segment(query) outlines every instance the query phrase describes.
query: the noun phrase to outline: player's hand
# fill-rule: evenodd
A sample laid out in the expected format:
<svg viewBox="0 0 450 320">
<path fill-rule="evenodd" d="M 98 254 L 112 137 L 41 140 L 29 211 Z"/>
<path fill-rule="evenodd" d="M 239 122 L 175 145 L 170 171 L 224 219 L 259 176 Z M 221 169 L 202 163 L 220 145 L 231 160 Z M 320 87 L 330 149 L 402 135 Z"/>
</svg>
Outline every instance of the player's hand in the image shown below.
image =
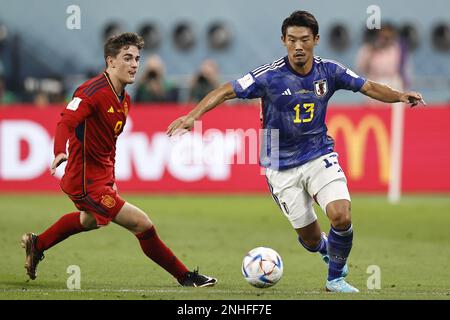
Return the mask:
<svg viewBox="0 0 450 320">
<path fill-rule="evenodd" d="M 407 92 L 403 94 L 402 94 L 400 98 L 400 101 L 406 104 L 408 104 L 412 107 L 416 106 L 419 102 L 426 106 L 426 104 L 421 94 L 417 92 Z"/>
<path fill-rule="evenodd" d="M 66 154 L 62 153 L 59 153 L 55 158 L 52 163 L 50 170 L 51 175 L 54 175 L 56 171 L 56 168 L 62 163 L 66 161 L 67 161 L 68 158 Z"/>
<path fill-rule="evenodd" d="M 173 135 L 182 134 L 186 133 L 186 132 L 191 130 L 193 128 L 195 120 L 192 116 L 187 115 L 179 118 L 174 121 L 169 125 L 167 130 L 166 132 L 169 137 Z"/>
<path fill-rule="evenodd" d="M 118 192 L 118 188 L 115 182 L 112 187 L 113 190 L 117 192 Z"/>
</svg>

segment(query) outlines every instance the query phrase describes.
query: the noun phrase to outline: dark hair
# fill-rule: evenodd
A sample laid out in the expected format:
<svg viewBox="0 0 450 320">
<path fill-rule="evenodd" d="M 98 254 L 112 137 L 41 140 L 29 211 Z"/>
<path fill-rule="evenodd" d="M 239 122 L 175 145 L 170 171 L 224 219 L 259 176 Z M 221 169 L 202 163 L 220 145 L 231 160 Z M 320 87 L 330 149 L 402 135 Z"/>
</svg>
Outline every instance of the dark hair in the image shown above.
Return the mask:
<svg viewBox="0 0 450 320">
<path fill-rule="evenodd" d="M 119 54 L 120 50 L 125 47 L 127 48 L 132 45 L 137 47 L 140 51 L 144 45 L 144 41 L 142 37 L 135 33 L 128 32 L 124 33 L 110 37 L 104 44 L 104 55 L 105 61 L 108 56 L 115 57 Z"/>
<path fill-rule="evenodd" d="M 317 21 L 314 16 L 310 13 L 306 11 L 294 11 L 291 15 L 284 20 L 281 29 L 283 37 L 287 36 L 286 35 L 287 27 L 294 26 L 305 27 L 310 28 L 315 37 L 319 32 L 319 26 Z"/>
<path fill-rule="evenodd" d="M 397 27 L 392 22 L 388 21 L 385 22 L 381 24 L 381 28 L 379 29 L 386 29 L 392 31 L 393 33 L 397 33 Z"/>
</svg>

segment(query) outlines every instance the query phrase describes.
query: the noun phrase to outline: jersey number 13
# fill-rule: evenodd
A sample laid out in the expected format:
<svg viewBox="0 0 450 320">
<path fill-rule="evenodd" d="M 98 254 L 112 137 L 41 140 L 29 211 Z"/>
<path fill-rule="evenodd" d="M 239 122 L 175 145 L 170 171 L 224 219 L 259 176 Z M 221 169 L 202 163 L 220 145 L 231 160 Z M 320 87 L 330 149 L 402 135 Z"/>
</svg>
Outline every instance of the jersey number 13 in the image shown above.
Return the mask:
<svg viewBox="0 0 450 320">
<path fill-rule="evenodd" d="M 299 103 L 294 107 L 295 113 L 294 123 L 304 123 L 311 122 L 314 117 L 314 103 L 303 103 L 302 108 Z M 302 118 L 301 119 L 301 114 L 306 114 L 306 117 Z M 303 112 L 301 111 L 304 110 Z"/>
</svg>

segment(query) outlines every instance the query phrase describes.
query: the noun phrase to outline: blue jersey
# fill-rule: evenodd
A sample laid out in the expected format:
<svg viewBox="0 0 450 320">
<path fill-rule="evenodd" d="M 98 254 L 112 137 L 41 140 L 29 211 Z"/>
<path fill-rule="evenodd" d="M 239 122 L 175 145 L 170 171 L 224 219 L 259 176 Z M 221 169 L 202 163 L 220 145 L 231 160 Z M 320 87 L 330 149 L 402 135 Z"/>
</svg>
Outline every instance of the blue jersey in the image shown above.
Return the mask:
<svg viewBox="0 0 450 320">
<path fill-rule="evenodd" d="M 305 75 L 298 74 L 290 65 L 287 57 L 283 57 L 270 64 L 264 65 L 250 72 L 241 78 L 231 82 L 237 97 L 246 99 L 261 98 L 262 110 L 262 125 L 265 130 L 261 144 L 260 165 L 277 170 L 281 170 L 299 166 L 328 153 L 333 152 L 334 142 L 327 134 L 325 119 L 328 101 L 336 90 L 342 89 L 359 91 L 366 81 L 349 69 L 334 61 L 314 57 L 313 65 L 311 71 Z"/>
</svg>

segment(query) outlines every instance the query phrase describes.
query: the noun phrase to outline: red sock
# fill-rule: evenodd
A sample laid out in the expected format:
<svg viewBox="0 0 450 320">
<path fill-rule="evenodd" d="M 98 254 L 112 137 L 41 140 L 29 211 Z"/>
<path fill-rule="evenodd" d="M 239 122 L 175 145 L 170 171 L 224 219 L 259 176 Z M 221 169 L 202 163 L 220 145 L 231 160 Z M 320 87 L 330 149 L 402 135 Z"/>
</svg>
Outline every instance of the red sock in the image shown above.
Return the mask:
<svg viewBox="0 0 450 320">
<path fill-rule="evenodd" d="M 81 224 L 80 219 L 80 212 L 73 212 L 67 214 L 63 216 L 55 223 L 44 232 L 38 236 L 38 238 L 36 246 L 39 251 L 43 251 L 48 249 L 72 235 L 86 230 Z"/>
<path fill-rule="evenodd" d="M 143 232 L 136 235 L 140 243 L 142 249 L 147 256 L 171 274 L 180 282 L 184 280 L 188 271 L 189 271 L 186 267 L 173 253 L 160 239 L 157 234 L 154 225 L 148 230 Z"/>
</svg>

